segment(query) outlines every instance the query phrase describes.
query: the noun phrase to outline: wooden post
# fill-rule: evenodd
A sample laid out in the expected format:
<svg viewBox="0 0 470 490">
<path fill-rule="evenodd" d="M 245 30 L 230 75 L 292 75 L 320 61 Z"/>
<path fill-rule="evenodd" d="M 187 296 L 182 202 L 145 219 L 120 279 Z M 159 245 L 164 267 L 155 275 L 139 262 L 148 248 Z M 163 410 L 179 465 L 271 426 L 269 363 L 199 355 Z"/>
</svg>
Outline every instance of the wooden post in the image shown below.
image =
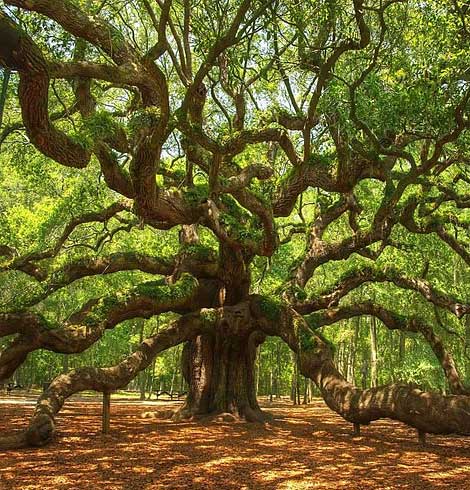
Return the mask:
<svg viewBox="0 0 470 490">
<path fill-rule="evenodd" d="M 425 446 L 426 444 L 426 432 L 419 430 L 418 431 L 418 435 L 419 441 L 422 446 Z"/>
<path fill-rule="evenodd" d="M 110 429 L 110 411 L 111 393 L 109 392 L 103 392 L 103 400 L 102 423 L 102 433 L 104 434 L 108 434 Z"/>
<path fill-rule="evenodd" d="M 353 437 L 360 436 L 360 424 L 356 423 L 354 423 L 353 426 Z"/>
</svg>

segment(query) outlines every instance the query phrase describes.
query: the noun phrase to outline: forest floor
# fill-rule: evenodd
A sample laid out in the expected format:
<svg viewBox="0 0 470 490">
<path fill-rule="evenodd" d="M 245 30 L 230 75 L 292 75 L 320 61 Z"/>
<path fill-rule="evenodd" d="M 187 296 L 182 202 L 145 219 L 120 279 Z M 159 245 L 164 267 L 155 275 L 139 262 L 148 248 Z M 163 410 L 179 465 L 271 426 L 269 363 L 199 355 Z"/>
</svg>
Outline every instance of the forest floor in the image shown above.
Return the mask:
<svg viewBox="0 0 470 490">
<path fill-rule="evenodd" d="M 112 401 L 111 434 L 101 435 L 101 406 L 98 400 L 75 399 L 67 403 L 57 419 L 58 438 L 45 448 L 6 452 L 0 455 L 0 490 L 93 490 L 158 490 L 162 489 L 273 490 L 333 489 L 337 490 L 388 489 L 424 489 L 468 490 L 470 486 L 470 438 L 429 436 L 426 447 L 420 446 L 414 431 L 401 424 L 390 421 L 380 421 L 362 429 L 361 437 L 351 437 L 352 426 L 330 411 L 319 399 L 309 405 L 295 407 L 286 402 L 262 403 L 275 417 L 273 423 L 265 426 L 235 422 L 176 422 L 142 417 L 143 412 L 173 408 L 177 403 L 148 403 Z M 34 407 L 28 398 L 8 398 L 0 402 L 0 433 L 11 432 L 24 426 Z"/>
</svg>

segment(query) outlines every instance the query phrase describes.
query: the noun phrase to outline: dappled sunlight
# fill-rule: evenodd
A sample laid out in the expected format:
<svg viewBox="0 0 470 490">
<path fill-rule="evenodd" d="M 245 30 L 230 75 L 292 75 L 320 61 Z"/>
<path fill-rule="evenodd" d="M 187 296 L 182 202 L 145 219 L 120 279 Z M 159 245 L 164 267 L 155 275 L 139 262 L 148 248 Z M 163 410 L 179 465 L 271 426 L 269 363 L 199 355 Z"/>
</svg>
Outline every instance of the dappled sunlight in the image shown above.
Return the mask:
<svg viewBox="0 0 470 490">
<path fill-rule="evenodd" d="M 145 419 L 140 417 L 142 412 L 154 409 L 156 405 L 112 402 L 111 434 L 102 436 L 100 416 L 101 404 L 97 402 L 68 401 L 57 419 L 58 439 L 47 447 L 7 452 L 0 459 L 0 490 L 74 489 L 104 488 L 108 490 L 125 490 L 135 488 L 146 490 L 185 488 L 206 489 L 216 488 L 233 490 L 246 489 L 340 489 L 349 490 L 358 488 L 385 489 L 467 489 L 470 476 L 470 439 L 461 437 L 428 436 L 428 446 L 420 447 L 415 431 L 401 424 L 389 421 L 379 421 L 363 429 L 360 437 L 352 437 L 352 426 L 333 413 L 319 400 L 308 406 L 295 407 L 284 402 L 266 404 L 264 408 L 272 412 L 276 419 L 267 426 L 238 422 L 174 422 L 162 419 Z M 0 430 L 9 431 L 24 426 L 25 418 L 32 413 L 34 406 L 1 404 L 0 409 Z"/>
</svg>

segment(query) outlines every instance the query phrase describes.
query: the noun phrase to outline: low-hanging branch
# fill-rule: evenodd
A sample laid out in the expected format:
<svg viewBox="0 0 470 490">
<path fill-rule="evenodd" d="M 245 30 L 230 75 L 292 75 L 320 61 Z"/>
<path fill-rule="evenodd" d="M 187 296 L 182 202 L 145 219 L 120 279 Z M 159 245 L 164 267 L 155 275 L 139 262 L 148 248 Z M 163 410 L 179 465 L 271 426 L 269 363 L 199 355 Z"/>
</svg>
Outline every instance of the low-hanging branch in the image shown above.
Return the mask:
<svg viewBox="0 0 470 490">
<path fill-rule="evenodd" d="M 141 284 L 132 289 L 116 293 L 87 303 L 82 311 L 72 316 L 63 326 L 51 324 L 41 316 L 30 313 L 0 313 L 0 337 L 15 334 L 19 334 L 0 354 L 0 380 L 8 379 L 25 360 L 29 353 L 40 348 L 61 353 L 81 353 L 99 340 L 105 331 L 113 328 L 124 320 L 138 317 L 147 318 L 165 312 L 185 313 L 204 306 L 211 306 L 216 299 L 217 281 L 208 280 L 200 282 L 185 272 L 175 284 L 165 284 L 165 281 L 153 281 Z"/>
<path fill-rule="evenodd" d="M 300 371 L 317 384 L 327 404 L 345 419 L 355 424 L 367 425 L 380 418 L 389 418 L 400 421 L 417 429 L 421 432 L 470 435 L 470 397 L 458 395 L 443 396 L 437 393 L 423 391 L 412 385 L 404 384 L 393 384 L 362 390 L 355 387 L 346 381 L 335 367 L 329 346 L 313 332 L 303 318 L 288 306 L 279 304 L 259 296 L 252 296 L 247 304 L 241 304 L 231 308 L 219 308 L 186 315 L 158 333 L 146 339 L 135 352 L 115 366 L 108 368 L 82 368 L 57 377 L 40 398 L 28 428 L 18 434 L 0 437 L 0 449 L 5 450 L 29 446 L 41 446 L 50 442 L 56 433 L 55 417 L 67 398 L 80 391 L 91 390 L 106 393 L 124 387 L 143 369 L 147 367 L 158 353 L 168 348 L 179 344 L 202 333 L 213 333 L 226 322 L 240 329 L 239 333 L 258 329 L 269 335 L 277 336 L 284 340 L 297 355 Z M 250 316 L 244 319 L 244 313 Z"/>
<path fill-rule="evenodd" d="M 335 308 L 329 307 L 328 310 L 311 314 L 308 318 L 308 323 L 315 328 L 333 324 L 341 320 L 352 318 L 357 316 L 368 315 L 378 318 L 389 330 L 399 330 L 405 332 L 420 333 L 430 346 L 441 365 L 448 381 L 452 392 L 456 394 L 461 394 L 470 395 L 470 390 L 464 386 L 455 364 L 453 357 L 450 352 L 446 349 L 440 337 L 434 332 L 433 328 L 416 317 L 406 318 L 372 302 L 366 302 Z"/>
<path fill-rule="evenodd" d="M 167 326 L 155 335 L 146 339 L 134 353 L 115 366 L 107 368 L 82 368 L 60 376 L 51 383 L 46 392 L 42 395 L 31 420 L 28 429 L 18 434 L 10 436 L 0 436 L 0 450 L 5 450 L 31 446 L 41 446 L 51 441 L 55 433 L 55 424 L 54 419 L 68 397 L 75 393 L 87 390 L 108 393 L 124 387 L 142 370 L 149 365 L 157 354 L 190 338 L 202 325 L 197 316 L 189 315 Z"/>
<path fill-rule="evenodd" d="M 383 418 L 389 418 L 403 422 L 425 433 L 456 433 L 470 436 L 470 397 L 465 395 L 456 395 L 444 396 L 438 393 L 422 391 L 415 386 L 407 384 L 392 384 L 363 390 L 359 389 L 344 379 L 335 366 L 330 348 L 321 338 L 315 335 L 304 320 L 289 307 L 283 307 L 258 298 L 253 303 L 252 310 L 260 328 L 267 334 L 281 337 L 298 356 L 299 367 L 303 375 L 312 379 L 320 390 L 325 401 L 330 408 L 352 423 L 367 425 L 373 421 Z M 266 311 L 271 311 L 268 317 Z"/>
</svg>

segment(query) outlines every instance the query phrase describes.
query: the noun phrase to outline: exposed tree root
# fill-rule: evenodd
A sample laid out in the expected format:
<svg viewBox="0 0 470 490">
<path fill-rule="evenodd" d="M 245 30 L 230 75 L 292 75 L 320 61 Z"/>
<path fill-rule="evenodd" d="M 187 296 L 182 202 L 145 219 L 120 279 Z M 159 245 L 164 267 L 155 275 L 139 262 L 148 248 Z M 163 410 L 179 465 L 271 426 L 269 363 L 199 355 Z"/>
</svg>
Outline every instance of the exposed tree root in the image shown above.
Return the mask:
<svg viewBox="0 0 470 490">
<path fill-rule="evenodd" d="M 258 408 L 254 408 L 246 406 L 243 411 L 235 410 L 229 412 L 219 411 L 215 411 L 207 413 L 198 413 L 185 407 L 179 410 L 175 410 L 169 418 L 177 422 L 184 420 L 197 420 L 207 422 L 241 422 L 241 421 L 253 423 L 270 423 L 273 419 L 273 415 Z"/>
<path fill-rule="evenodd" d="M 164 419 L 171 420 L 175 422 L 186 421 L 198 421 L 206 423 L 227 422 L 225 423 L 236 422 L 268 423 L 273 420 L 272 414 L 261 410 L 251 410 L 247 411 L 242 416 L 240 413 L 224 412 L 214 412 L 206 414 L 197 414 L 183 407 L 182 409 L 171 410 L 169 409 L 143 412 L 140 417 L 147 419 Z"/>
</svg>

